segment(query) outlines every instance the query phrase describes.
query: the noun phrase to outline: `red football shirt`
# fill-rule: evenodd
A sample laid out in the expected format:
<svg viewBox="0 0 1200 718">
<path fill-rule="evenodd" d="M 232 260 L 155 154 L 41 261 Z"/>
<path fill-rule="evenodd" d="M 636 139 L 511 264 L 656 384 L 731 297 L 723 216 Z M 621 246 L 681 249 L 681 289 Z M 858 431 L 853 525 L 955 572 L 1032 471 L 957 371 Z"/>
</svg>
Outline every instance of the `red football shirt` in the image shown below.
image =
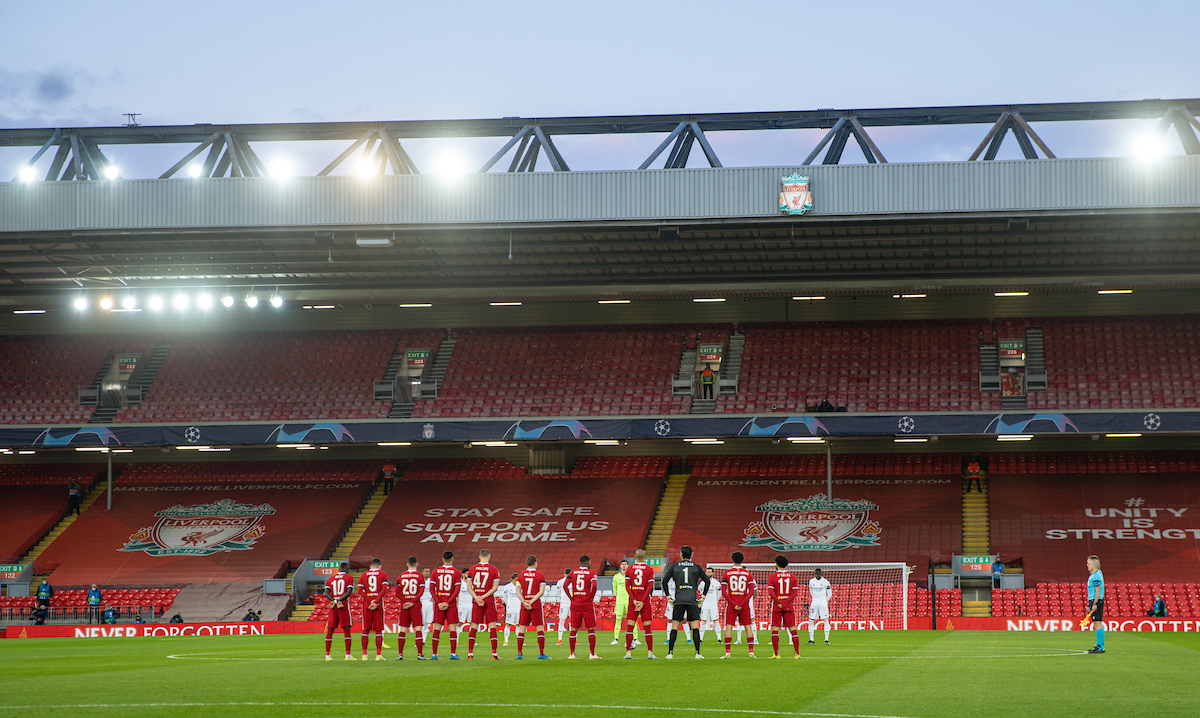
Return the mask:
<svg viewBox="0 0 1200 718">
<path fill-rule="evenodd" d="M 447 603 L 456 604 L 460 590 L 462 579 L 461 573 L 452 566 L 443 565 L 433 570 L 431 576 L 434 604 Z"/>
<path fill-rule="evenodd" d="M 365 599 L 379 599 L 389 584 L 387 574 L 380 569 L 369 569 L 360 576 L 359 583 L 359 592 Z"/>
<path fill-rule="evenodd" d="M 410 569 L 398 576 L 396 580 L 396 592 L 402 603 L 416 602 L 420 600 L 420 596 L 423 592 L 423 587 L 425 579 L 421 573 L 414 569 Z"/>
<path fill-rule="evenodd" d="M 499 581 L 500 575 L 498 569 L 494 566 L 488 563 L 479 563 L 468 570 L 468 577 L 471 582 L 472 587 L 475 596 L 481 596 L 489 591 Z"/>
<path fill-rule="evenodd" d="M 592 604 L 598 589 L 598 580 L 596 574 L 588 568 L 580 567 L 569 573 L 565 586 L 571 601 L 571 605 L 575 607 L 583 607 Z"/>
<path fill-rule="evenodd" d="M 630 601 L 646 602 L 651 597 L 654 583 L 654 572 L 653 568 L 643 563 L 635 563 L 626 570 L 625 579 L 626 590 Z"/>
<path fill-rule="evenodd" d="M 536 569 L 527 569 L 522 572 L 518 578 L 519 593 L 523 599 L 527 599 L 537 595 L 542 590 L 542 586 L 546 583 L 545 575 L 540 571 Z M 541 599 L 533 602 L 533 608 L 537 608 L 541 603 Z"/>
<path fill-rule="evenodd" d="M 325 583 L 326 588 L 331 600 L 344 600 L 350 596 L 353 592 L 354 580 L 350 574 L 339 571 L 327 579 Z"/>
<path fill-rule="evenodd" d="M 768 585 L 772 599 L 779 605 L 784 606 L 790 609 L 795 598 L 799 595 L 800 589 L 796 576 L 785 570 L 779 570 L 770 577 Z"/>
<path fill-rule="evenodd" d="M 745 605 L 748 600 L 756 594 L 756 584 L 751 573 L 747 569 L 735 566 L 725 571 L 722 576 L 721 581 L 726 601 L 732 605 L 739 606 Z"/>
</svg>

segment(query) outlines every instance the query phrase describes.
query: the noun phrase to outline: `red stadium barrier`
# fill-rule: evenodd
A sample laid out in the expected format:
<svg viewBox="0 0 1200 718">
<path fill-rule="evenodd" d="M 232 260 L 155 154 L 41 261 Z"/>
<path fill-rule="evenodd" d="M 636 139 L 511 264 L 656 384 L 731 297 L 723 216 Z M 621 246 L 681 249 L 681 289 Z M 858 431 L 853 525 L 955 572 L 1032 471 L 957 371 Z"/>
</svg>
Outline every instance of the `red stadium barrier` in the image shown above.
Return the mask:
<svg viewBox="0 0 1200 718">
<path fill-rule="evenodd" d="M 63 533 L 35 563 L 35 572 L 53 572 L 50 579 L 55 585 L 121 584 L 132 585 L 252 581 L 281 575 L 284 565 L 326 555 L 371 489 L 371 482 L 356 482 L 281 484 L 277 486 L 251 485 L 120 486 L 116 486 L 112 511 L 104 511 L 104 502 L 97 502 Z"/>
<path fill-rule="evenodd" d="M 826 484 L 824 477 L 788 477 L 708 478 L 691 476 L 669 544 L 673 550 L 689 544 L 700 562 L 727 562 L 732 551 L 741 551 L 750 563 L 769 563 L 782 551 L 794 562 L 905 562 L 916 567 L 913 580 L 923 580 L 929 561 L 947 562 L 961 544 L 961 512 L 960 479 L 956 476 L 902 475 L 834 478 L 834 503 L 825 500 Z"/>
<path fill-rule="evenodd" d="M 1151 474 L 1057 474 L 1050 478 L 1037 474 L 992 474 L 989 478 L 992 545 L 1006 563 L 1020 560 L 1027 583 L 1050 581 L 1082 581 L 1086 574 L 1084 559 L 1091 554 L 1099 555 L 1107 581 L 1131 581 L 1194 582 L 1200 575 L 1200 489 L 1191 473 L 1159 473 Z"/>
<path fill-rule="evenodd" d="M 102 626 L 65 624 L 61 625 L 50 625 L 8 626 L 6 638 L 140 638 L 206 636 L 245 636 L 307 634 L 323 632 L 322 626 L 305 622 L 266 621 L 261 622 L 155 624 L 131 624 Z"/>
<path fill-rule="evenodd" d="M 954 617 L 937 619 L 937 630 L 994 630 L 1047 632 L 1052 631 L 1085 631 L 1090 635 L 1092 628 L 1082 628 L 1081 617 Z M 1106 617 L 1104 622 L 1107 631 L 1139 632 L 1200 632 L 1200 619 L 1129 617 Z"/>
<path fill-rule="evenodd" d="M 362 564 L 379 557 L 388 573 L 401 572 L 409 555 L 416 555 L 424 566 L 437 567 L 443 550 L 454 550 L 459 569 L 475 564 L 479 549 L 489 548 L 505 582 L 510 573 L 524 569 L 527 554 L 539 555 L 541 569 L 552 582 L 561 577 L 564 568 L 576 566 L 580 554 L 590 555 L 593 568 L 599 570 L 606 558 L 615 563 L 635 550 L 644 541 L 663 483 L 653 479 L 529 479 L 521 480 L 410 481 L 398 484 L 354 550 L 352 561 Z"/>
</svg>

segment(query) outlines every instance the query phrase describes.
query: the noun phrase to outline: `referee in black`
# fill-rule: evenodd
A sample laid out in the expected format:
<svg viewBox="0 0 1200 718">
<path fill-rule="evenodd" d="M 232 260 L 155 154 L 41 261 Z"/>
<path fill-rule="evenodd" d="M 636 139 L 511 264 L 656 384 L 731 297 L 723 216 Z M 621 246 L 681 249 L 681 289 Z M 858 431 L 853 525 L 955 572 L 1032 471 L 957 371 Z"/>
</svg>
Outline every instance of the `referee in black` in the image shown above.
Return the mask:
<svg viewBox="0 0 1200 718">
<path fill-rule="evenodd" d="M 680 550 L 681 560 L 668 566 L 662 574 L 662 589 L 665 594 L 671 595 L 669 584 L 674 583 L 674 590 L 667 658 L 673 658 L 673 650 L 681 621 L 686 621 L 690 625 L 697 658 L 703 658 L 700 652 L 699 605 L 709 588 L 711 581 L 704 569 L 691 561 L 692 547 L 684 545 Z"/>
</svg>

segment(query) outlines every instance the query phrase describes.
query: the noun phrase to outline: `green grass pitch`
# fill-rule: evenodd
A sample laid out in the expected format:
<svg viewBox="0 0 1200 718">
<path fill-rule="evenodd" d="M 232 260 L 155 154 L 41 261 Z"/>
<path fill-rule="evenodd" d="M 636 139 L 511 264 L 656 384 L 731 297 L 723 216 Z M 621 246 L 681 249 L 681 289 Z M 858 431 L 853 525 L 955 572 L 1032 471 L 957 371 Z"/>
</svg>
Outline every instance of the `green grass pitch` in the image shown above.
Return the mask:
<svg viewBox="0 0 1200 718">
<path fill-rule="evenodd" d="M 625 661 L 609 633 L 601 634 L 601 661 L 566 660 L 566 646 L 547 645 L 553 661 L 515 660 L 515 640 L 501 650 L 503 661 L 448 662 L 445 641 L 439 662 L 417 662 L 410 641 L 405 662 L 394 661 L 396 636 L 388 635 L 388 662 L 344 662 L 341 640 L 335 642 L 333 663 L 323 661 L 323 635 L 98 639 L 14 639 L 0 641 L 0 715 L 175 716 L 412 716 L 486 718 L 565 716 L 576 718 L 627 716 L 906 716 L 917 718 L 948 716 L 1195 716 L 1200 710 L 1200 634 L 1109 633 L 1106 655 L 1082 655 L 1092 644 L 1091 633 L 1042 633 L 939 631 L 879 632 L 834 632 L 831 645 L 802 646 L 802 660 L 792 660 L 789 646 L 780 661 L 769 660 L 769 633 L 760 633 L 759 660 L 747 660 L 745 645 L 734 646 L 734 661 L 717 660 L 722 651 L 708 634 L 703 662 L 692 658 L 693 649 L 680 638 L 674 661 L 646 661 L 644 649 L 635 649 L 635 660 Z M 355 656 L 362 655 L 358 635 L 354 637 Z"/>
</svg>

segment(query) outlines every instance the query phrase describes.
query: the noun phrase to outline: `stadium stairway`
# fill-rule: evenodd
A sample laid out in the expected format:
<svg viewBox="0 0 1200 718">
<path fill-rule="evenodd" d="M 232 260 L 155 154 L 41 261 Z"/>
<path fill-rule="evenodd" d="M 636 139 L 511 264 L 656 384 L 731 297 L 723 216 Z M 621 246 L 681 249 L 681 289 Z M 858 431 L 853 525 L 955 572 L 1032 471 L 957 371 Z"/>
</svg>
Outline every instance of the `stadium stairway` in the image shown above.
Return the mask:
<svg viewBox="0 0 1200 718">
<path fill-rule="evenodd" d="M 341 561 L 348 561 L 351 554 L 367 529 L 378 513 L 388 495 L 383 492 L 383 482 L 378 482 L 372 492 L 364 502 L 358 513 L 339 542 L 330 555 L 330 560 Z"/>
<path fill-rule="evenodd" d="M 962 480 L 963 492 L 962 502 L 963 520 L 962 550 L 964 555 L 985 555 L 990 553 L 990 528 L 988 494 L 988 479 L 985 475 L 979 478 L 979 489 L 968 491 L 968 479 L 965 475 Z M 991 616 L 990 589 L 976 589 L 974 600 L 962 600 L 963 616 Z"/>
<path fill-rule="evenodd" d="M 688 479 L 691 474 L 672 474 L 668 477 L 646 540 L 644 548 L 649 558 L 665 557 L 667 551 L 669 539 L 673 532 Z"/>
<path fill-rule="evenodd" d="M 74 523 L 78 516 L 72 513 L 68 513 L 61 518 L 21 559 L 20 563 L 27 564 L 34 562 L 66 529 Z M 96 482 L 88 495 L 84 497 L 80 505 L 80 514 L 86 511 L 107 489 L 107 480 L 101 480 Z"/>
</svg>

